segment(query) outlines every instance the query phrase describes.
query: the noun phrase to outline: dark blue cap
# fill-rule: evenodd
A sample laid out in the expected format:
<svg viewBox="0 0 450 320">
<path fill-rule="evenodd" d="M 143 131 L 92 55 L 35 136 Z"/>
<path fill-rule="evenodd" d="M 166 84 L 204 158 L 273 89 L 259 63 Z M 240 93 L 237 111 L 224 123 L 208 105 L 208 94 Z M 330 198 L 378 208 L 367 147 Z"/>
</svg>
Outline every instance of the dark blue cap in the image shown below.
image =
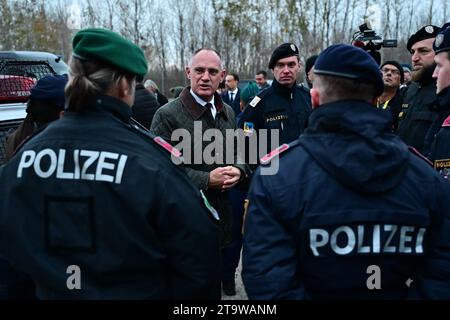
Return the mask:
<svg viewBox="0 0 450 320">
<path fill-rule="evenodd" d="M 284 43 L 275 49 L 271 56 L 269 63 L 269 69 L 274 69 L 275 66 L 278 60 L 286 58 L 292 56 L 299 56 L 299 52 L 298 48 L 295 44 L 291 43 Z"/>
<path fill-rule="evenodd" d="M 68 79 L 67 75 L 47 75 L 39 80 L 35 86 L 31 90 L 30 98 L 40 100 L 50 101 L 63 109 L 65 102 L 65 94 L 64 90 L 67 83 Z"/>
<path fill-rule="evenodd" d="M 394 60 L 388 60 L 381 64 L 380 69 L 384 69 L 382 68 L 386 65 L 392 65 L 398 69 L 400 77 L 400 83 L 403 84 L 404 80 L 404 71 L 402 65 L 398 62 Z"/>
<path fill-rule="evenodd" d="M 433 48 L 436 54 L 440 52 L 446 51 L 450 51 L 450 22 L 444 24 L 437 35 L 435 40 L 433 44 Z"/>
<path fill-rule="evenodd" d="M 377 95 L 380 95 L 384 90 L 384 85 L 382 75 L 379 67 L 374 58 L 365 51 L 360 48 L 343 44 L 336 45 L 333 45 L 324 50 L 318 57 L 314 66 L 314 72 L 315 74 L 346 78 L 374 84 L 375 86 Z"/>
</svg>

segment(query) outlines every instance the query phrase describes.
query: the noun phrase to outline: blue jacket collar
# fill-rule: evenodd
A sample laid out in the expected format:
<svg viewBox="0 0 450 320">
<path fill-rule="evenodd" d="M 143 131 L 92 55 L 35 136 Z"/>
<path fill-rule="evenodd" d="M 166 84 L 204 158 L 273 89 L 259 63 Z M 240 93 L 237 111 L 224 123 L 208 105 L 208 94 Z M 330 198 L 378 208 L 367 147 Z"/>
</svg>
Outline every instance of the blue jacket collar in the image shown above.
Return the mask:
<svg viewBox="0 0 450 320">
<path fill-rule="evenodd" d="M 358 135 L 374 136 L 381 132 L 391 132 L 392 124 L 392 118 L 389 113 L 383 111 L 376 108 L 371 104 L 365 101 L 347 100 L 324 104 L 313 110 L 310 116 L 308 127 L 306 132 L 310 133 L 327 132 L 349 132 L 358 133 Z"/>
<path fill-rule="evenodd" d="M 124 102 L 116 98 L 110 96 L 104 95 L 100 95 L 96 98 L 94 108 L 101 109 L 112 114 L 119 119 L 124 122 L 128 123 L 132 115 L 132 111 L 131 107 Z"/>
<path fill-rule="evenodd" d="M 272 86 L 274 91 L 283 96 L 288 96 L 290 97 L 292 93 L 293 93 L 296 86 L 297 85 L 295 81 L 294 85 L 290 88 L 282 85 L 275 79 L 274 79 L 271 86 Z"/>
</svg>

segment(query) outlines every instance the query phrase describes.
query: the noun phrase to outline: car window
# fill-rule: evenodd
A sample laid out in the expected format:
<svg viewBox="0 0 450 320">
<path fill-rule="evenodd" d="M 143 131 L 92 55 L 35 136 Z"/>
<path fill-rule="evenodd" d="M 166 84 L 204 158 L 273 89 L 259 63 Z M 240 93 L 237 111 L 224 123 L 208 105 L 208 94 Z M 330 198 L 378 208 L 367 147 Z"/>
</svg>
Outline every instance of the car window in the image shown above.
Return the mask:
<svg viewBox="0 0 450 320">
<path fill-rule="evenodd" d="M 0 103 L 23 102 L 28 100 L 31 88 L 35 85 L 38 80 L 47 75 L 56 73 L 48 63 L 43 61 L 32 61 L 10 60 L 2 60 L 0 63 Z"/>
<path fill-rule="evenodd" d="M 7 138 L 22 122 L 26 115 L 26 103 L 29 97 L 31 90 L 39 79 L 47 75 L 59 73 L 51 67 L 47 61 L 35 61 L 11 59 L 2 59 L 0 62 L 0 165 L 6 161 L 5 156 Z"/>
</svg>

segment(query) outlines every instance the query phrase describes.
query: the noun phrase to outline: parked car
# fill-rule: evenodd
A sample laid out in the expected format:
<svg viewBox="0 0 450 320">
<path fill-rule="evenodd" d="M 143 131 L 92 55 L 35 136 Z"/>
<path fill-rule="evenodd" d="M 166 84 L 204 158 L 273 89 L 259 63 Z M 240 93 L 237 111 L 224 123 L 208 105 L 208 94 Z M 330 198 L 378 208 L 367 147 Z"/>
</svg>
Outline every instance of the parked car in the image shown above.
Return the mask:
<svg viewBox="0 0 450 320">
<path fill-rule="evenodd" d="M 52 74 L 68 74 L 68 67 L 63 60 L 61 56 L 51 53 L 46 52 L 30 51 L 0 51 L 0 61 L 5 61 L 9 60 L 12 61 L 27 61 L 36 63 L 37 62 L 43 62 L 49 65 Z M 29 64 L 30 66 L 29 68 L 21 69 L 24 71 L 33 70 L 33 64 Z M 0 74 L 7 74 L 3 72 L 2 73 L 0 69 Z"/>
<path fill-rule="evenodd" d="M 68 74 L 68 68 L 62 58 L 54 54 L 46 52 L 16 51 L 0 51 L 0 165 L 6 161 L 5 156 L 5 147 L 7 136 L 17 128 L 26 116 L 26 103 L 29 97 L 31 89 L 40 78 L 50 74 Z"/>
</svg>

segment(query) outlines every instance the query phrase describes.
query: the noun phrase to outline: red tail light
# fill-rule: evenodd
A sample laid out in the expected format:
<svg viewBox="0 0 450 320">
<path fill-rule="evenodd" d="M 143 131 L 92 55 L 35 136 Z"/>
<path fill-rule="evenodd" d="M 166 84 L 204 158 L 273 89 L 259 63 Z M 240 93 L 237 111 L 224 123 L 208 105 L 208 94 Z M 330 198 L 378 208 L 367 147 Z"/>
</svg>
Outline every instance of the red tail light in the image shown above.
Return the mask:
<svg viewBox="0 0 450 320">
<path fill-rule="evenodd" d="M 365 43 L 362 41 L 354 41 L 352 44 L 353 46 L 361 48 L 365 47 Z"/>
<path fill-rule="evenodd" d="M 35 80 L 32 78 L 22 76 L 8 75 L 0 75 L 0 102 L 23 102 L 27 101 L 30 95 L 30 90 L 35 86 Z"/>
</svg>

